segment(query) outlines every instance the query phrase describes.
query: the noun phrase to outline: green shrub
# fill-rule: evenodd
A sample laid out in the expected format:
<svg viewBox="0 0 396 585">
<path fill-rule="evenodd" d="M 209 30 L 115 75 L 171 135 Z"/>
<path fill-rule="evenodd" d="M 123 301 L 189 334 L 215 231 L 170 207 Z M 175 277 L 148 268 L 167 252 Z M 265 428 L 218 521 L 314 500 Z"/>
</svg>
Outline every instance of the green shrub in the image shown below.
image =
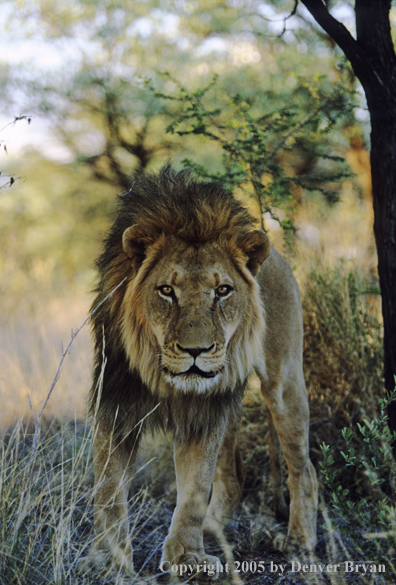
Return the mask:
<svg viewBox="0 0 396 585">
<path fill-rule="evenodd" d="M 396 388 L 391 396 L 380 400 L 380 415 L 372 421 L 364 420 L 363 424 L 357 423 L 358 434 L 348 428 L 343 428 L 342 435 L 346 445 L 345 451 L 340 451 L 346 466 L 354 468 L 367 476 L 373 496 L 371 500 L 363 497 L 357 499 L 356 495 L 351 497 L 351 491 L 341 479 L 342 475 L 335 465 L 335 449 L 328 444 L 322 443 L 323 460 L 320 464 L 322 478 L 327 489 L 325 495 L 330 514 L 329 521 L 332 529 L 341 532 L 352 542 L 352 550 L 361 552 L 367 558 L 374 555 L 379 559 L 386 560 L 390 570 L 396 577 L 396 568 L 393 563 L 396 546 L 396 509 L 394 501 L 394 491 L 395 463 L 392 457 L 391 442 L 396 439 L 396 433 L 391 433 L 387 423 L 386 407 L 391 401 L 396 400 Z M 356 448 L 356 444 L 361 444 L 361 448 Z"/>
</svg>

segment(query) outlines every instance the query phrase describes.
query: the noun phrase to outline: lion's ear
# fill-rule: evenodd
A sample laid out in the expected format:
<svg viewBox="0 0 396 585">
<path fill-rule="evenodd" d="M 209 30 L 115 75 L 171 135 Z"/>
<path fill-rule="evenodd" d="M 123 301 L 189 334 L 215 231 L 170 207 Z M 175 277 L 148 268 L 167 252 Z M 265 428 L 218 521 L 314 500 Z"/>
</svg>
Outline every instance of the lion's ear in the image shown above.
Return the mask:
<svg viewBox="0 0 396 585">
<path fill-rule="evenodd" d="M 261 265 L 267 257 L 270 251 L 270 242 L 266 233 L 259 230 L 251 231 L 239 241 L 239 244 L 248 257 L 247 267 L 255 277 L 259 270 Z"/>
<path fill-rule="evenodd" d="M 146 250 L 149 245 L 153 243 L 154 235 L 152 231 L 137 225 L 133 225 L 125 230 L 122 237 L 122 243 L 124 252 L 131 260 L 134 272 L 137 273 L 146 256 Z"/>
</svg>

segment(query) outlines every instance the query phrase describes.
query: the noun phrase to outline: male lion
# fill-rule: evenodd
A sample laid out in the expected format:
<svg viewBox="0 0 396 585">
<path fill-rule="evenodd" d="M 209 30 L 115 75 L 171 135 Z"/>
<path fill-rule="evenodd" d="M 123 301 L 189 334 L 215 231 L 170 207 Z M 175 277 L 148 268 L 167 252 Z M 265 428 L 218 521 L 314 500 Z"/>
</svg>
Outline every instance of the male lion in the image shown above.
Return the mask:
<svg viewBox="0 0 396 585">
<path fill-rule="evenodd" d="M 280 489 L 280 442 L 288 468 L 291 503 L 288 533 L 284 546 L 301 546 L 312 550 L 316 545 L 317 476 L 308 455 L 309 408 L 302 367 L 302 311 L 298 286 L 287 263 L 270 245 L 266 234 L 254 228 L 255 221 L 243 206 L 217 184 L 194 181 L 188 172 L 175 172 L 167 165 L 157 174 L 138 174 L 131 190 L 120 199 L 118 213 L 98 262 L 100 281 L 93 306 L 92 325 L 95 344 L 94 376 L 90 397 L 90 410 L 95 423 L 94 462 L 96 489 L 94 513 L 96 534 L 88 558 L 97 559 L 110 555 L 119 568 L 132 573 L 132 550 L 129 532 L 127 500 L 128 484 L 140 438 L 145 430 L 168 429 L 173 432 L 177 490 L 177 502 L 169 532 L 163 546 L 162 561 L 172 564 L 214 564 L 217 559 L 204 553 L 203 529 L 219 535 L 225 519 L 231 516 L 240 498 L 244 477 L 236 433 L 242 398 L 248 376 L 255 370 L 261 379 L 262 391 L 270 412 L 272 472 L 274 481 L 276 513 L 281 516 L 288 513 Z"/>
</svg>

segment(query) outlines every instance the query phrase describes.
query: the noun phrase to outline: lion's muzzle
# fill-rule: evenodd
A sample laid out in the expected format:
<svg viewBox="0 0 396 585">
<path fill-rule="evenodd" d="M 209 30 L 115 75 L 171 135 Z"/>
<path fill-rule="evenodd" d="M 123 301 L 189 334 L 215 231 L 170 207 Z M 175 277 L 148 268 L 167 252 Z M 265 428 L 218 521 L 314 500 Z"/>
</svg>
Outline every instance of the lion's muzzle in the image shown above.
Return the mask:
<svg viewBox="0 0 396 585">
<path fill-rule="evenodd" d="M 174 351 L 163 351 L 162 357 L 163 371 L 167 374 L 173 377 L 180 376 L 194 377 L 199 376 L 203 378 L 215 378 L 220 371 L 223 365 L 223 360 L 218 358 L 223 356 L 223 352 L 218 355 L 218 347 L 214 341 L 209 347 L 202 346 L 188 347 L 184 347 L 177 342 L 173 345 Z"/>
<path fill-rule="evenodd" d="M 163 348 L 162 355 L 162 369 L 165 375 L 166 380 L 173 388 L 183 392 L 204 393 L 215 390 L 219 383 L 224 366 L 225 350 L 219 350 L 218 343 L 204 343 L 188 346 L 177 342 Z"/>
</svg>

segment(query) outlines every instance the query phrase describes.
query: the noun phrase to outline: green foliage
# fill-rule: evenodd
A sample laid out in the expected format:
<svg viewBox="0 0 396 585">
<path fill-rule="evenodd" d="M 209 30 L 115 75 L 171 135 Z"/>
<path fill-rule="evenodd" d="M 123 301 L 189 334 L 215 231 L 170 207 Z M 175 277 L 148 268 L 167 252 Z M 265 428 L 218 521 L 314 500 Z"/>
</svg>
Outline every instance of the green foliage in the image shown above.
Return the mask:
<svg viewBox="0 0 396 585">
<path fill-rule="evenodd" d="M 267 113 L 255 113 L 257 106 L 254 100 L 245 99 L 242 94 L 229 95 L 223 92 L 220 98 L 217 84 L 218 78 L 214 77 L 210 84 L 195 91 L 190 91 L 167 75 L 177 89 L 173 94 L 156 91 L 153 83 L 149 79 L 146 83 L 157 98 L 178 102 L 181 106 L 181 111 L 167 127 L 167 132 L 183 137 L 191 135 L 204 137 L 220 146 L 222 154 L 222 169 L 212 172 L 188 157 L 182 160 L 183 165 L 194 169 L 197 174 L 207 179 L 218 181 L 230 189 L 240 188 L 258 201 L 261 216 L 266 213 L 279 222 L 285 234 L 287 243 L 291 243 L 290 236 L 295 230 L 292 215 L 296 205 L 292 191 L 293 187 L 322 192 L 330 199 L 334 199 L 334 193 L 325 188 L 326 183 L 338 181 L 351 174 L 342 167 L 343 158 L 324 151 L 318 144 L 333 128 L 348 107 L 347 92 L 338 84 L 326 95 L 319 87 L 315 89 L 306 82 L 300 81 L 300 85 L 306 95 L 305 107 L 310 113 L 302 117 L 300 108 L 293 102 Z M 336 172 L 308 174 L 286 173 L 284 155 L 292 158 L 298 151 L 307 150 L 305 155 L 321 160 L 331 161 L 339 166 Z"/>
<path fill-rule="evenodd" d="M 357 548 L 361 547 L 362 532 L 375 532 L 381 530 L 389 531 L 388 536 L 396 543 L 396 509 L 391 495 L 384 493 L 381 488 L 387 483 L 389 489 L 390 481 L 395 471 L 391 448 L 392 441 L 396 440 L 396 433 L 390 431 L 386 411 L 387 406 L 396 399 L 396 388 L 390 396 L 380 399 L 380 412 L 378 418 L 369 421 L 365 419 L 362 424 L 358 423 L 359 435 L 350 428 L 343 428 L 342 435 L 347 447 L 344 451 L 340 451 L 347 467 L 351 466 L 363 472 L 368 478 L 371 487 L 375 492 L 375 505 L 369 503 L 367 498 L 361 497 L 357 503 L 355 499 L 350 499 L 350 490 L 342 485 L 339 471 L 335 465 L 334 448 L 323 442 L 321 446 L 323 459 L 320 463 L 322 476 L 330 498 L 329 505 L 335 516 L 332 524 L 343 533 L 355 541 Z M 389 546 L 387 542 L 383 546 Z"/>
</svg>

